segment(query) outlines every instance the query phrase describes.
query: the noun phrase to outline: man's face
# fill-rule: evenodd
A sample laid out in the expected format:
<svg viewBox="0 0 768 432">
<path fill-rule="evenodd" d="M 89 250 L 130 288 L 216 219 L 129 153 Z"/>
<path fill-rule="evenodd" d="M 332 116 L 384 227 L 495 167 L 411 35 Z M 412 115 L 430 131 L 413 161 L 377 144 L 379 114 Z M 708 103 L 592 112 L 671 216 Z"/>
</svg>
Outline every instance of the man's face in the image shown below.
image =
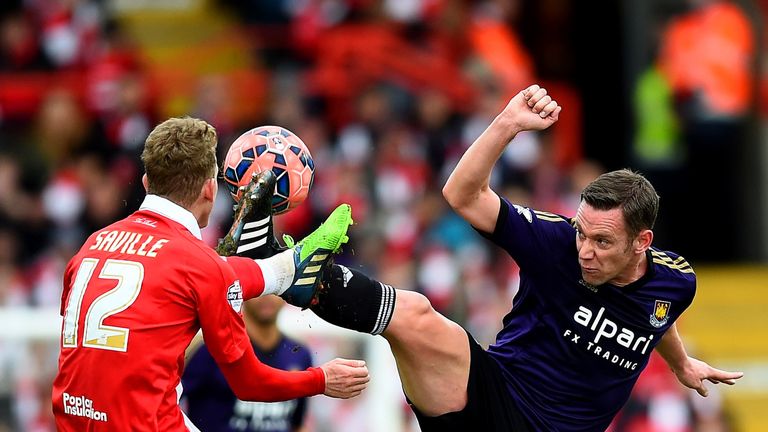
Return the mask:
<svg viewBox="0 0 768 432">
<path fill-rule="evenodd" d="M 582 201 L 577 211 L 576 222 L 577 236 L 576 240 L 579 263 L 584 281 L 592 285 L 597 286 L 610 282 L 619 285 L 626 285 L 625 279 L 630 276 L 634 255 L 631 246 L 633 240 L 628 235 L 622 212 L 620 208 L 608 210 L 598 210 Z"/>
<path fill-rule="evenodd" d="M 246 318 L 258 324 L 262 325 L 275 324 L 279 312 L 285 303 L 280 297 L 273 295 L 268 295 L 256 298 L 246 301 L 244 310 Z"/>
</svg>

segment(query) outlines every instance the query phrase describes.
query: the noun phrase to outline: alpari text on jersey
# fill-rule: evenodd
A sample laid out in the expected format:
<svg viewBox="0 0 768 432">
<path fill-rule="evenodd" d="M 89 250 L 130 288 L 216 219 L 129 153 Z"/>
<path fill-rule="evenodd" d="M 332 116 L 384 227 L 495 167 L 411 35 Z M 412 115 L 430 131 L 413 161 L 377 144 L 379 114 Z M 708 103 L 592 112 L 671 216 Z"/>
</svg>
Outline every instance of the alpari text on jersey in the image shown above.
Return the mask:
<svg viewBox="0 0 768 432">
<path fill-rule="evenodd" d="M 637 362 L 626 358 L 621 351 L 614 348 L 614 352 L 599 342 L 603 340 L 614 340 L 616 344 L 633 353 L 639 351 L 641 355 L 645 355 L 654 336 L 650 335 L 646 336 L 637 335 L 630 329 L 618 326 L 614 321 L 605 316 L 605 308 L 601 307 L 596 314 L 590 309 L 584 306 L 580 306 L 573 316 L 574 322 L 580 325 L 584 328 L 576 330 L 566 329 L 563 333 L 563 337 L 567 338 L 573 343 L 609 362 L 623 368 L 634 370 L 639 366 Z M 586 335 L 585 340 L 581 341 L 582 335 Z"/>
</svg>

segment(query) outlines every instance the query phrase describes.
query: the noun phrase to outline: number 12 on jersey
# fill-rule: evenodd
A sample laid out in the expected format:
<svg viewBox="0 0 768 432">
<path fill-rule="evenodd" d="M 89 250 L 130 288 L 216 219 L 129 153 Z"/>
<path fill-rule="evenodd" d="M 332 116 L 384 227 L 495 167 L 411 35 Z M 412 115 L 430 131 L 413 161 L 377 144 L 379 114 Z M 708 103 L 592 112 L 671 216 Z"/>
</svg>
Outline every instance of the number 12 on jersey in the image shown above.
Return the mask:
<svg viewBox="0 0 768 432">
<path fill-rule="evenodd" d="M 117 285 L 112 289 L 100 295 L 88 306 L 85 315 L 82 347 L 86 347 L 125 352 L 127 348 L 129 332 L 128 328 L 109 326 L 103 323 L 105 319 L 126 309 L 136 300 L 141 289 L 144 275 L 144 267 L 140 262 L 112 259 L 107 259 L 98 276 L 99 279 L 108 279 L 117 280 Z M 84 258 L 78 269 L 68 298 L 63 321 L 63 332 L 62 347 L 67 348 L 76 348 L 79 322 L 82 311 L 82 304 L 85 292 L 91 281 L 93 274 L 99 263 L 99 259 L 89 258 Z"/>
</svg>

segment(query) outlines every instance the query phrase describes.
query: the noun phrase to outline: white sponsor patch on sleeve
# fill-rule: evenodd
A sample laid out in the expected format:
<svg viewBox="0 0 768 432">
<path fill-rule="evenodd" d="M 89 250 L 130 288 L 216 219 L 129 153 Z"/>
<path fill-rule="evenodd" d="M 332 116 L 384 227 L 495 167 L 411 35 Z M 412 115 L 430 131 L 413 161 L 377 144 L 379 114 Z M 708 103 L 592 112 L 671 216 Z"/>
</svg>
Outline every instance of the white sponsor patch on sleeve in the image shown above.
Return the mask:
<svg viewBox="0 0 768 432">
<path fill-rule="evenodd" d="M 241 313 L 242 309 L 243 299 L 243 295 L 241 286 L 239 280 L 237 280 L 227 289 L 227 299 L 231 306 L 237 313 Z"/>
</svg>

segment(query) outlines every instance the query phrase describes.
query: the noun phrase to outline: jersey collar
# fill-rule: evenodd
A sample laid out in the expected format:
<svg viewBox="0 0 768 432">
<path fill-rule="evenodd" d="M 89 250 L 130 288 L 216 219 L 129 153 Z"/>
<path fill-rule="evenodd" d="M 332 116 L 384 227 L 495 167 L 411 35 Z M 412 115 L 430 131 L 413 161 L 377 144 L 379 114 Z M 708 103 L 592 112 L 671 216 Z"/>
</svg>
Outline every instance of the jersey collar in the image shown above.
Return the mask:
<svg viewBox="0 0 768 432">
<path fill-rule="evenodd" d="M 198 225 L 197 221 L 191 212 L 166 198 L 157 195 L 147 194 L 139 210 L 146 210 L 156 213 L 172 220 L 182 225 L 186 228 L 198 239 L 202 239 L 200 227 Z"/>
</svg>

